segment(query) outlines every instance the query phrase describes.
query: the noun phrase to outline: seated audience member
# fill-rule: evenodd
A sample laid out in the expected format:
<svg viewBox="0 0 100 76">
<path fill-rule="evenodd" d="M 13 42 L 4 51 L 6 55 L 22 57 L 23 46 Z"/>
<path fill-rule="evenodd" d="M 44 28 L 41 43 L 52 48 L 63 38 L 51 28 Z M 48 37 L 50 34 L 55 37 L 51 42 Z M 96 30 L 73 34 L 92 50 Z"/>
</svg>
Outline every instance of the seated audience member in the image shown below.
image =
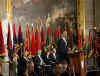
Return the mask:
<svg viewBox="0 0 100 76">
<path fill-rule="evenodd" d="M 52 63 L 50 64 L 55 63 L 56 59 L 56 50 L 57 49 L 53 48 L 52 47 L 51 52 L 49 56 L 51 62 Z"/>
<path fill-rule="evenodd" d="M 46 75 L 49 76 L 62 76 L 60 75 L 64 72 L 63 71 L 62 65 L 58 60 L 55 65 L 53 67 L 52 72 L 50 72 Z"/>
<path fill-rule="evenodd" d="M 27 53 L 24 53 L 24 56 L 20 57 L 18 60 L 18 66 L 17 64 L 18 72 L 18 76 L 25 76 L 25 73 L 28 73 L 26 72 L 27 68 L 27 63 L 28 61 L 26 55 L 27 57 Z"/>
<path fill-rule="evenodd" d="M 55 63 L 56 59 L 56 50 L 57 49 L 53 48 L 48 51 L 47 52 L 45 59 L 45 63 L 48 65 L 50 65 L 54 63 Z"/>
<path fill-rule="evenodd" d="M 28 64 L 28 72 L 29 76 L 37 76 L 36 72 L 34 70 L 34 64 L 31 60 Z"/>
<path fill-rule="evenodd" d="M 50 61 L 49 63 L 50 60 L 50 56 L 49 58 L 51 52 L 49 51 L 47 51 L 46 54 L 44 61 L 45 61 L 46 65 L 49 65 Z"/>
<path fill-rule="evenodd" d="M 41 76 L 43 69 L 42 68 L 45 64 L 41 56 L 41 51 L 40 49 L 37 53 L 37 56 L 34 57 L 35 71 L 39 76 Z"/>
<path fill-rule="evenodd" d="M 63 70 L 63 74 L 62 72 L 61 76 L 73 76 L 71 72 L 70 71 L 68 64 L 69 63 L 65 60 L 62 60 L 61 62 Z"/>
</svg>

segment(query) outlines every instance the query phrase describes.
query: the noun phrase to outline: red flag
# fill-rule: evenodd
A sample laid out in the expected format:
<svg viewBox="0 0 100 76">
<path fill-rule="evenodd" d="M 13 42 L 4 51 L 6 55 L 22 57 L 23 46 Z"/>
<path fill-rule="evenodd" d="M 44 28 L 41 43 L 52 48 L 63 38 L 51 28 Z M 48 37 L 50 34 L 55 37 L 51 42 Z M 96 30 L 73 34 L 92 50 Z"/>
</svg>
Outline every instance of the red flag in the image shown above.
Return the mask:
<svg viewBox="0 0 100 76">
<path fill-rule="evenodd" d="M 3 34 L 2 29 L 2 23 L 0 21 L 0 56 L 4 56 L 5 51 L 4 42 Z"/>
<path fill-rule="evenodd" d="M 30 51 L 30 36 L 29 25 L 27 25 L 26 32 L 26 49 L 29 53 Z"/>
<path fill-rule="evenodd" d="M 7 43 L 9 49 L 9 42 L 11 39 L 10 27 L 10 24 L 8 22 L 8 32 Z"/>
<path fill-rule="evenodd" d="M 58 37 L 61 37 L 61 29 L 59 25 L 58 30 Z"/>
<path fill-rule="evenodd" d="M 41 46 L 40 41 L 39 31 L 38 28 L 36 28 L 35 37 L 36 43 L 35 41 L 36 46 L 35 44 L 36 47 L 36 50 L 41 50 Z"/>
<path fill-rule="evenodd" d="M 80 30 L 80 26 L 78 29 L 78 47 L 81 48 L 81 37 Z"/>
<path fill-rule="evenodd" d="M 73 48 L 72 44 L 73 46 L 72 41 L 73 32 L 71 27 L 69 37 L 69 47 L 72 48 Z"/>
<path fill-rule="evenodd" d="M 55 25 L 54 30 L 54 37 L 56 38 L 58 36 L 57 32 L 58 34 L 57 29 Z"/>
<path fill-rule="evenodd" d="M 49 37 L 50 33 L 50 26 L 48 26 L 47 30 L 47 34 Z"/>
<path fill-rule="evenodd" d="M 16 34 L 15 25 L 14 23 L 13 32 L 13 43 L 14 47 L 16 43 L 17 45 L 17 39 Z"/>
<path fill-rule="evenodd" d="M 50 26 L 48 26 L 47 31 L 47 36 L 46 45 L 48 46 L 50 43 Z"/>
<path fill-rule="evenodd" d="M 21 34 L 22 33 L 21 28 L 21 24 L 19 24 L 19 29 L 18 34 Z"/>
<path fill-rule="evenodd" d="M 13 59 L 13 50 L 12 46 L 11 33 L 10 28 L 10 24 L 8 24 L 8 39 L 7 37 L 8 43 L 8 51 L 9 49 L 8 55 L 10 59 L 11 62 Z"/>
<path fill-rule="evenodd" d="M 42 25 L 41 36 L 41 48 L 45 43 L 45 39 L 43 26 Z"/>
<path fill-rule="evenodd" d="M 85 37 L 83 29 L 82 32 L 82 48 L 85 48 Z"/>
<path fill-rule="evenodd" d="M 22 33 L 21 28 L 21 24 L 19 24 L 19 28 L 18 35 L 18 44 L 24 43 L 23 42 Z"/>
<path fill-rule="evenodd" d="M 89 52 L 88 57 L 89 59 L 92 55 L 93 57 L 94 50 L 93 52 L 92 40 L 92 32 L 90 30 L 89 35 Z"/>
<path fill-rule="evenodd" d="M 8 39 L 7 37 L 8 41 L 8 48 L 11 48 L 12 50 L 12 45 L 11 34 L 10 28 L 10 24 L 8 24 Z"/>
<path fill-rule="evenodd" d="M 31 48 L 31 52 L 32 56 L 36 56 L 36 51 L 35 42 L 34 35 L 33 26 L 32 28 L 32 41 Z"/>
<path fill-rule="evenodd" d="M 89 32 L 89 46 L 91 52 L 92 49 L 92 32 Z"/>
<path fill-rule="evenodd" d="M 95 45 L 96 53 L 98 53 L 98 38 L 96 34 L 95 39 Z"/>
</svg>

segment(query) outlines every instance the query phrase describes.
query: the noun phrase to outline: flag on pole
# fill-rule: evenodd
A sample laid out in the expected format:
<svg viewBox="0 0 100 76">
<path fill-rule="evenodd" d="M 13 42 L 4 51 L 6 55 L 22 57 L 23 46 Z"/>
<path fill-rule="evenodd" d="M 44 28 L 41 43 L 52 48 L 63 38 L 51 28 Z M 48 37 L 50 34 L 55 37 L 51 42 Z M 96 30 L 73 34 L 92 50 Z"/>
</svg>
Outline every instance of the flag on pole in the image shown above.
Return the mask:
<svg viewBox="0 0 100 76">
<path fill-rule="evenodd" d="M 81 50 L 81 35 L 80 26 L 78 29 L 78 46 Z"/>
<path fill-rule="evenodd" d="M 34 32 L 34 28 L 32 26 L 32 39 L 31 48 L 31 52 L 32 56 L 36 56 L 36 50 L 35 43 Z"/>
<path fill-rule="evenodd" d="M 5 50 L 4 43 L 3 33 L 2 28 L 2 24 L 0 20 L 0 57 L 4 58 L 5 54 Z"/>
<path fill-rule="evenodd" d="M 61 29 L 59 25 L 58 30 L 58 36 L 60 40 L 61 37 Z"/>
<path fill-rule="evenodd" d="M 58 29 L 55 25 L 54 30 L 54 39 L 57 45 L 59 37 L 59 35 L 58 37 L 59 31 Z"/>
<path fill-rule="evenodd" d="M 42 25 L 41 36 L 41 49 L 45 44 L 45 40 L 44 29 Z"/>
<path fill-rule="evenodd" d="M 90 58 L 93 54 L 92 42 L 92 32 L 90 30 L 89 35 L 89 51 L 88 58 Z"/>
<path fill-rule="evenodd" d="M 85 39 L 84 30 L 82 30 L 82 47 L 84 50 L 86 45 L 85 44 Z"/>
<path fill-rule="evenodd" d="M 54 35 L 55 41 L 58 35 L 57 34 L 57 29 L 55 25 L 54 30 Z"/>
<path fill-rule="evenodd" d="M 47 36 L 46 45 L 48 46 L 50 43 L 50 26 L 48 26 L 47 31 Z"/>
<path fill-rule="evenodd" d="M 30 54 L 30 36 L 29 25 L 27 25 L 26 32 L 26 49 Z"/>
<path fill-rule="evenodd" d="M 9 49 L 9 43 L 11 39 L 11 35 L 10 28 L 10 24 L 8 22 L 8 31 L 7 42 L 7 46 Z"/>
<path fill-rule="evenodd" d="M 19 44 L 23 43 L 22 33 L 21 28 L 21 24 L 19 24 L 19 28 L 18 35 L 18 44 L 21 45 Z"/>
<path fill-rule="evenodd" d="M 18 53 L 17 53 L 19 57 L 22 57 L 23 55 L 24 50 L 24 46 L 22 34 L 21 28 L 21 24 L 19 24 L 18 37 L 18 42 L 19 48 L 18 49 Z"/>
<path fill-rule="evenodd" d="M 13 53 L 16 58 L 17 55 L 17 39 L 16 34 L 15 25 L 14 23 L 13 30 Z"/>
<path fill-rule="evenodd" d="M 96 34 L 95 39 L 95 46 L 96 54 L 98 54 L 98 38 Z"/>
<path fill-rule="evenodd" d="M 11 33 L 10 28 L 10 24 L 8 22 L 8 35 L 7 39 L 8 51 L 8 55 L 11 62 L 13 61 L 13 50 L 12 46 Z"/>
<path fill-rule="evenodd" d="M 41 50 L 41 44 L 40 41 L 41 43 L 40 38 L 38 27 L 38 26 L 37 26 L 35 34 L 35 44 L 37 52 L 39 50 Z"/>
<path fill-rule="evenodd" d="M 74 29 L 70 28 L 69 40 L 69 48 L 73 49 L 74 44 L 73 39 L 73 30 Z"/>
</svg>

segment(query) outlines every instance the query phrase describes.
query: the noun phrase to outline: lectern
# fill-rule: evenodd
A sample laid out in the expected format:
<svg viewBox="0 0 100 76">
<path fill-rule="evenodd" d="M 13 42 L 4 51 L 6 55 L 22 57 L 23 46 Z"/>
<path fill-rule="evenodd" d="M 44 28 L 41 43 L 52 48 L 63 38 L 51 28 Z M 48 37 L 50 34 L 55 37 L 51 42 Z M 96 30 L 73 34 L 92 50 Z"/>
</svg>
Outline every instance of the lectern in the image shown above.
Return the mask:
<svg viewBox="0 0 100 76">
<path fill-rule="evenodd" d="M 85 60 L 84 51 L 79 51 L 81 52 L 68 53 L 70 62 L 70 66 L 69 64 L 70 68 L 70 70 L 73 72 L 77 73 L 81 76 L 85 76 Z"/>
</svg>

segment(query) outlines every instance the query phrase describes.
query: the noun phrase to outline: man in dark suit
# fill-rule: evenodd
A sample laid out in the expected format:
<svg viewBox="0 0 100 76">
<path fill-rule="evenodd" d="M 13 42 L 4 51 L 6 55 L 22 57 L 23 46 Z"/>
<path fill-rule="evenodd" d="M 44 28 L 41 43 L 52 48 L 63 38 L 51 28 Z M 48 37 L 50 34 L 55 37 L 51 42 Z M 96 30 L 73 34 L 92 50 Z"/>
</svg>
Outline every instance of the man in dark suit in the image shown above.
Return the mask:
<svg viewBox="0 0 100 76">
<path fill-rule="evenodd" d="M 66 56 L 67 56 L 67 39 L 66 41 L 67 37 L 67 32 L 65 30 L 62 34 L 62 37 L 59 41 L 57 45 L 57 53 L 56 51 L 57 56 L 57 60 L 61 60 L 66 59 L 68 60 Z"/>
<path fill-rule="evenodd" d="M 37 76 L 41 76 L 43 69 L 42 68 L 44 64 L 45 66 L 45 64 L 41 56 L 41 50 L 38 50 L 37 52 L 37 56 L 35 56 L 33 60 L 34 62 L 35 68 L 35 72 L 39 75 Z"/>
</svg>

